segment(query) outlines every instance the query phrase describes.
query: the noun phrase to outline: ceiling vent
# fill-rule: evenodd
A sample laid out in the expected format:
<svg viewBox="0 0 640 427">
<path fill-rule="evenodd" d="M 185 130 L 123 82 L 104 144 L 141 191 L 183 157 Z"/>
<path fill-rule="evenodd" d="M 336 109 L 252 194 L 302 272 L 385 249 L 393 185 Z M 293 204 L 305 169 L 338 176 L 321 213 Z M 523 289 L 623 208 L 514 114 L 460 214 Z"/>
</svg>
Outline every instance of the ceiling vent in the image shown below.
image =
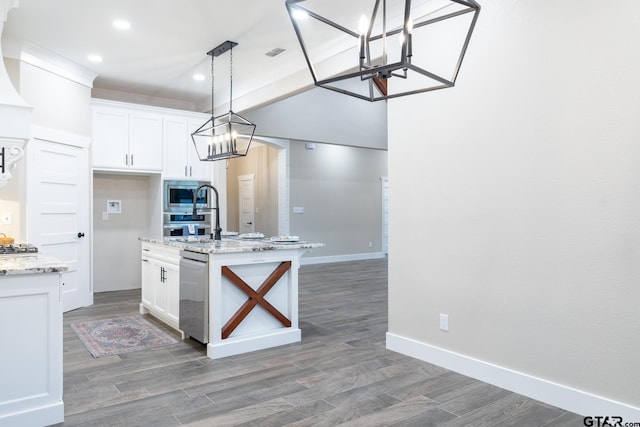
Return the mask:
<svg viewBox="0 0 640 427">
<path fill-rule="evenodd" d="M 285 50 L 286 49 L 279 48 L 275 48 L 273 49 L 265 54 L 265 55 L 270 57 L 274 57 L 284 52 Z"/>
</svg>

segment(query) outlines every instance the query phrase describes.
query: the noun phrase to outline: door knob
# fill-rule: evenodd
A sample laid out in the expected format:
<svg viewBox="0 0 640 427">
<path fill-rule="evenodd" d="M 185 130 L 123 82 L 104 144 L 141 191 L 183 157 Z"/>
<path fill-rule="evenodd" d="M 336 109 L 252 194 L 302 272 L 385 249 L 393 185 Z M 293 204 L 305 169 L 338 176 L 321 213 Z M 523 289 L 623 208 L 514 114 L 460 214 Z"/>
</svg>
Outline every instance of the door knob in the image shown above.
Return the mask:
<svg viewBox="0 0 640 427">
<path fill-rule="evenodd" d="M 80 238 L 84 237 L 85 235 L 86 234 L 82 232 L 78 232 L 77 237 Z"/>
</svg>

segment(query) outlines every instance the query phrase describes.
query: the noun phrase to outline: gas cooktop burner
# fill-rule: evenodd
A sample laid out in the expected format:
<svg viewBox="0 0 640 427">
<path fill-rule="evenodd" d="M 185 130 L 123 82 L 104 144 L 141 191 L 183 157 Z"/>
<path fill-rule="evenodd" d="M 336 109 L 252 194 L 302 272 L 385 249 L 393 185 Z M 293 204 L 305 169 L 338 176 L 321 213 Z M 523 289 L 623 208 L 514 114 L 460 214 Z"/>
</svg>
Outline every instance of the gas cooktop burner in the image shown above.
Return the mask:
<svg viewBox="0 0 640 427">
<path fill-rule="evenodd" d="M 0 245 L 0 255 L 35 255 L 39 252 L 36 246 L 29 244 L 14 244 L 12 245 Z"/>
</svg>

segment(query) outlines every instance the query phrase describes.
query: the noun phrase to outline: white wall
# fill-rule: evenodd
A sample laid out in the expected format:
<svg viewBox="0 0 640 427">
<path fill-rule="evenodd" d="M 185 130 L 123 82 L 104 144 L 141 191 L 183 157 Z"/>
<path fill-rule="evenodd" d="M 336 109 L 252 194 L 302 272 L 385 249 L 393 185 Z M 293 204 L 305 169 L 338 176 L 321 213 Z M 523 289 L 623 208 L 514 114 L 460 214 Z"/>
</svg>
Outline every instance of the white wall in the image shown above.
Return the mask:
<svg viewBox="0 0 640 427">
<path fill-rule="evenodd" d="M 321 88 L 315 88 L 260 108 L 242 114 L 256 125 L 256 131 L 260 136 L 330 143 L 380 149 L 387 149 L 387 115 L 385 102 L 372 103 Z"/>
<path fill-rule="evenodd" d="M 0 224 L 0 233 L 4 234 L 8 237 L 14 238 L 17 244 L 26 240 L 26 225 L 22 215 L 24 211 L 21 206 L 25 203 L 25 197 L 24 190 L 26 185 L 25 170 L 26 160 L 24 156 L 14 164 L 14 169 L 11 170 L 12 178 L 0 192 L 0 215 L 7 213 L 11 216 L 11 224 Z"/>
<path fill-rule="evenodd" d="M 91 132 L 90 101 L 90 88 L 85 85 L 72 81 L 53 72 L 13 58 L 3 58 L 7 67 L 7 71 L 12 83 L 26 103 L 33 107 L 31 120 L 33 125 L 54 129 L 80 135 L 89 136 Z M 0 194 L 0 212 L 10 212 L 12 216 L 12 225 L 1 225 L 0 231 L 15 238 L 17 242 L 28 240 L 28 228 L 26 222 L 26 203 L 25 199 L 26 177 L 24 172 L 28 159 L 22 158 L 16 164 L 15 168 L 12 172 L 13 177 L 11 181 Z"/>
<path fill-rule="evenodd" d="M 150 196 L 150 176 L 127 175 L 93 174 L 93 270 L 94 292 L 99 292 L 141 288 L 140 246 L 139 237 L 152 235 L 150 220 L 152 202 Z M 107 220 L 103 219 L 103 214 L 106 210 L 107 200 L 121 200 L 122 214 L 109 214 Z"/>
<path fill-rule="evenodd" d="M 380 177 L 387 175 L 387 151 L 326 144 L 315 144 L 315 149 L 308 151 L 302 141 L 291 141 L 290 148 L 290 233 L 306 240 L 326 243 L 326 248 L 315 249 L 304 257 L 317 263 L 322 257 L 327 261 L 339 261 L 358 257 L 371 258 L 382 255 L 382 198 Z M 304 214 L 292 213 L 295 207 L 304 207 Z"/>
<path fill-rule="evenodd" d="M 389 101 L 390 226 L 389 333 L 402 341 L 443 354 L 442 364 L 451 364 L 455 354 L 509 370 L 581 392 L 640 408 L 638 377 L 640 370 L 640 285 L 640 53 L 635 42 L 640 39 L 640 3 L 633 0 L 609 2 L 567 0 L 509 1 L 483 0 L 479 21 L 455 88 Z M 449 314 L 450 332 L 439 331 L 439 313 Z M 574 402 L 573 410 L 580 410 L 580 402 Z"/>
<path fill-rule="evenodd" d="M 55 129 L 62 129 L 82 135 L 91 135 L 91 129 L 90 88 L 59 76 L 27 63 L 22 63 L 20 77 L 20 93 L 27 103 L 34 106 L 32 117 L 32 123 Z"/>
</svg>

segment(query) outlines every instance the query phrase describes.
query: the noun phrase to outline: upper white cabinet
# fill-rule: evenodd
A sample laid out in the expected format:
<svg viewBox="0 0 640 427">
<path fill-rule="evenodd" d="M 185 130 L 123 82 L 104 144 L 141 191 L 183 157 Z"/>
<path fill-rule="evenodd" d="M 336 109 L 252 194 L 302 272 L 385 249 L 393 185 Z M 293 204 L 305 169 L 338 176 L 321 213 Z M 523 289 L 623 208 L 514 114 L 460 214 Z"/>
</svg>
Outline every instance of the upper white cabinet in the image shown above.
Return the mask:
<svg viewBox="0 0 640 427">
<path fill-rule="evenodd" d="M 93 105 L 93 140 L 91 149 L 92 155 L 92 164 L 93 168 L 116 169 L 129 169 L 143 171 L 161 171 L 163 166 L 163 119 L 162 114 L 133 109 L 118 108 L 96 104 Z"/>
<path fill-rule="evenodd" d="M 192 132 L 196 130 L 207 120 L 203 114 L 202 117 L 192 118 L 185 116 L 164 116 L 164 163 L 163 174 L 165 178 L 172 179 L 191 179 L 196 180 L 211 181 L 212 171 L 211 162 L 204 162 L 200 161 L 190 136 Z"/>
<path fill-rule="evenodd" d="M 198 129 L 210 117 L 205 114 L 100 100 L 93 100 L 93 140 L 91 149 L 92 157 L 92 167 L 97 169 L 158 172 L 162 172 L 163 179 L 184 179 L 211 182 L 214 168 L 211 162 L 200 162 L 191 138 L 191 133 Z"/>
<path fill-rule="evenodd" d="M 93 140 L 91 145 L 92 159 L 92 166 L 96 167 L 124 167 L 128 161 L 128 115 L 125 111 L 99 108 L 94 107 L 93 114 Z"/>
</svg>

